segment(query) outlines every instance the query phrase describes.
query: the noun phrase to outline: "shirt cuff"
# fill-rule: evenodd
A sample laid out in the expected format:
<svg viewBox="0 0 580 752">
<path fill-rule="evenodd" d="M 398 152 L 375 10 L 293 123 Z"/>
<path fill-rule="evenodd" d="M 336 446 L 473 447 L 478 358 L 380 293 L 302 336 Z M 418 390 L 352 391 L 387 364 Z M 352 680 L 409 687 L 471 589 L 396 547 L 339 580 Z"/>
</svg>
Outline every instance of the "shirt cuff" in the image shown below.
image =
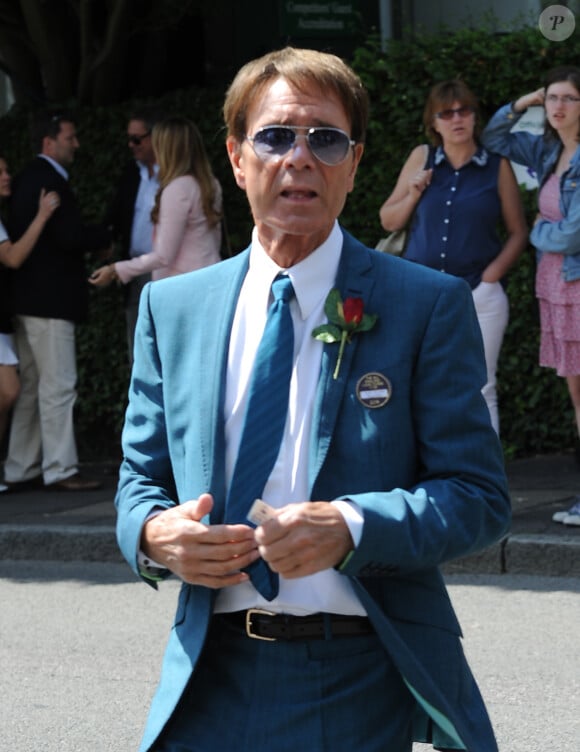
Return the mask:
<svg viewBox="0 0 580 752">
<path fill-rule="evenodd" d="M 352 537 L 355 549 L 361 540 L 363 530 L 364 518 L 361 508 L 355 502 L 344 500 L 336 500 L 331 502 L 341 513 Z"/>
<path fill-rule="evenodd" d="M 141 549 L 137 555 L 137 563 L 139 566 L 139 571 L 146 579 L 158 582 L 166 578 L 169 573 L 169 569 L 148 556 L 146 556 Z"/>
<path fill-rule="evenodd" d="M 164 579 L 170 571 L 163 565 L 150 558 L 139 548 L 138 555 L 138 567 L 141 574 L 144 577 L 151 580 L 158 581 Z M 147 517 L 144 524 L 161 513 L 164 509 L 158 508 L 152 511 Z"/>
</svg>

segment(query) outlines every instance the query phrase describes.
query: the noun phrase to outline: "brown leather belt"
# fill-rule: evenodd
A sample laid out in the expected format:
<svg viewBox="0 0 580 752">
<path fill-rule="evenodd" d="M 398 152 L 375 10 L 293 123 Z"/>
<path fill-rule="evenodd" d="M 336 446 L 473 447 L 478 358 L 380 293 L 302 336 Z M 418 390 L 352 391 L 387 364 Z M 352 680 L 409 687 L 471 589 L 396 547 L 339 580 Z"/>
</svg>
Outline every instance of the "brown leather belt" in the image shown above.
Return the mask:
<svg viewBox="0 0 580 752">
<path fill-rule="evenodd" d="M 337 637 L 359 636 L 374 633 L 370 620 L 365 617 L 318 613 L 305 616 L 297 616 L 286 614 L 277 614 L 264 610 L 255 608 L 242 611 L 216 614 L 215 618 L 221 619 L 238 629 L 250 638 L 272 641 L 283 640 L 287 641 L 329 639 Z"/>
</svg>

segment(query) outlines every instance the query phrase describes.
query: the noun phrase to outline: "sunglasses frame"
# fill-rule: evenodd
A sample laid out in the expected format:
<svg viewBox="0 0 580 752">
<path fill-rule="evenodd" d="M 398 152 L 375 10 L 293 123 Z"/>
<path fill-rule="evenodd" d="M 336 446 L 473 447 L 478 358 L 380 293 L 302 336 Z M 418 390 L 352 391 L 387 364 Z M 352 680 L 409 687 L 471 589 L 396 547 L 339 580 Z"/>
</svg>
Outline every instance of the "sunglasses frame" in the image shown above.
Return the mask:
<svg viewBox="0 0 580 752">
<path fill-rule="evenodd" d="M 330 126 L 299 126 L 276 124 L 272 124 L 259 128 L 253 136 L 246 135 L 245 139 L 250 142 L 255 153 L 261 160 L 267 162 L 280 160 L 294 148 L 296 143 L 296 139 L 300 136 L 304 137 L 312 154 L 318 161 L 327 166 L 337 166 L 346 160 L 350 149 L 355 146 L 356 141 L 350 138 L 348 134 L 341 129 Z M 319 156 L 316 152 L 312 145 L 309 137 L 314 134 L 321 131 L 328 131 L 339 134 L 345 138 L 348 145 L 342 158 L 335 162 L 329 162 Z M 288 144 L 288 148 L 282 153 L 269 155 L 261 153 L 256 147 L 255 142 L 257 137 L 262 133 L 272 129 L 278 129 L 293 133 L 294 139 Z"/>
<path fill-rule="evenodd" d="M 435 117 L 442 120 L 447 121 L 452 120 L 454 115 L 457 114 L 461 117 L 467 117 L 475 112 L 472 106 L 464 105 L 457 108 L 449 108 L 435 113 Z"/>
<path fill-rule="evenodd" d="M 128 143 L 139 147 L 145 138 L 151 135 L 151 131 L 147 131 L 146 133 L 139 136 L 133 134 L 127 136 Z"/>
</svg>

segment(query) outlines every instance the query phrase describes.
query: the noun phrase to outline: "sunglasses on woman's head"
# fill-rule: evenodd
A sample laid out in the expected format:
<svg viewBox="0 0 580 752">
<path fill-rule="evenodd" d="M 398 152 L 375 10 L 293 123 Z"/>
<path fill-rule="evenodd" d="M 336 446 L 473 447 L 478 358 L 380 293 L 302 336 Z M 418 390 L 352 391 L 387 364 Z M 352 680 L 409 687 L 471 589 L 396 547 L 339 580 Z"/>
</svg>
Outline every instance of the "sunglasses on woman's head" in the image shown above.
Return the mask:
<svg viewBox="0 0 580 752">
<path fill-rule="evenodd" d="M 278 161 L 293 148 L 298 137 L 304 137 L 313 156 L 324 164 L 330 166 L 338 165 L 345 160 L 350 149 L 356 142 L 349 137 L 347 133 L 337 128 L 329 127 L 316 127 L 271 125 L 260 128 L 253 136 L 246 136 L 247 140 L 251 143 L 255 153 L 263 161 Z"/>
</svg>

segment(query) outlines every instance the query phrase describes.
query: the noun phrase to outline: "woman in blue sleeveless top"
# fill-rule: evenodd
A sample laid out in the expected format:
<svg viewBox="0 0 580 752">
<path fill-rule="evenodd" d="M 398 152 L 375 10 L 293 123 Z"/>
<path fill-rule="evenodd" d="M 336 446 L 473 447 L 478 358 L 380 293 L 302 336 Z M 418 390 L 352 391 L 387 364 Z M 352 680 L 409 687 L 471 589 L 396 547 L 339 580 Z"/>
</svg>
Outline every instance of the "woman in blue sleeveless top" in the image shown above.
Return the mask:
<svg viewBox="0 0 580 752">
<path fill-rule="evenodd" d="M 411 223 L 405 257 L 409 260 L 464 279 L 471 288 L 483 339 L 488 380 L 483 390 L 494 428 L 499 433 L 496 376 L 498 358 L 509 315 L 509 305 L 501 282 L 525 247 L 528 235 L 520 194 L 510 163 L 505 159 L 486 150 L 478 141 L 478 100 L 461 80 L 440 82 L 432 88 L 425 107 L 423 119 L 426 133 L 432 145 L 427 162 L 425 145 L 420 145 L 412 151 L 401 171 L 393 191 L 380 210 L 381 225 L 387 230 L 401 229 Z M 499 229 L 503 221 L 505 239 L 500 238 Z"/>
</svg>

